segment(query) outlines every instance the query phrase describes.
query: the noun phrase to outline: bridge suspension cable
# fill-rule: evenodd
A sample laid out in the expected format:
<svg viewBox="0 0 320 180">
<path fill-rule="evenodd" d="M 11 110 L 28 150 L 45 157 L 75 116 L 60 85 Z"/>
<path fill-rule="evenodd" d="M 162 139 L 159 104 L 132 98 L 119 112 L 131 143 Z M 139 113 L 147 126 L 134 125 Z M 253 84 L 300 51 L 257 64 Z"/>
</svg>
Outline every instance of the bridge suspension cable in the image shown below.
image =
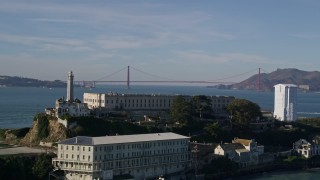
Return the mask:
<svg viewBox="0 0 320 180">
<path fill-rule="evenodd" d="M 162 79 L 164 79 L 172 81 L 177 81 L 177 80 L 165 77 L 163 77 L 149 73 L 143 71 L 138 69 L 131 66 L 130 67 L 136 71 L 137 71 L 145 75 L 146 75 L 157 78 Z"/>
<path fill-rule="evenodd" d="M 110 77 L 126 69 L 128 67 L 125 67 L 121 69 L 112 73 L 105 76 L 94 81 L 101 81 L 102 80 Z"/>
<path fill-rule="evenodd" d="M 257 68 L 250 70 L 246 72 L 234 75 L 221 78 L 213 80 L 208 80 L 212 82 L 219 81 L 223 81 L 224 80 L 233 78 L 245 75 L 246 74 L 253 72 L 257 70 Z"/>
</svg>

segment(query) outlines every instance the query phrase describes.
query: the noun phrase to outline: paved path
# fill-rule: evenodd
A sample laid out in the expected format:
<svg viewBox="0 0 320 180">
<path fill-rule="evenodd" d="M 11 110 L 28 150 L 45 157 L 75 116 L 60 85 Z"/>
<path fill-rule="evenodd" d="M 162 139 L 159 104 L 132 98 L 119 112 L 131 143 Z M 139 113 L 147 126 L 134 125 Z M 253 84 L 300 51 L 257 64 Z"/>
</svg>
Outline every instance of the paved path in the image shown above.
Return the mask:
<svg viewBox="0 0 320 180">
<path fill-rule="evenodd" d="M 22 154 L 31 154 L 42 153 L 46 153 L 46 150 L 42 149 L 33 148 L 25 147 L 14 147 L 12 148 L 1 148 L 0 151 L 0 155 L 5 155 Z"/>
</svg>

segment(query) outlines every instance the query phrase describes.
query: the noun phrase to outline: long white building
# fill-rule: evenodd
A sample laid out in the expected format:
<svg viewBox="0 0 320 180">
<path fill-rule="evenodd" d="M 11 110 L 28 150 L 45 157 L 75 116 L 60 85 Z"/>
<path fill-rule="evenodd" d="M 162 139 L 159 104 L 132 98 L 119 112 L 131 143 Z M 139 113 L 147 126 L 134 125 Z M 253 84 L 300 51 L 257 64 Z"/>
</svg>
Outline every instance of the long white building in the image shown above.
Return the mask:
<svg viewBox="0 0 320 180">
<path fill-rule="evenodd" d="M 119 109 L 124 110 L 169 110 L 173 102 L 176 97 L 175 95 L 167 95 L 149 94 L 151 95 L 143 94 L 127 94 L 109 93 L 103 94 L 105 93 L 84 93 L 83 98 L 83 102 L 87 104 L 89 109 L 96 109 L 103 108 L 111 110 L 115 110 Z M 211 99 L 212 107 L 213 112 L 218 113 L 224 112 L 226 107 L 229 103 L 235 99 L 233 96 L 208 96 L 209 99 Z M 188 101 L 193 97 L 191 96 L 183 96 Z"/>
<path fill-rule="evenodd" d="M 292 84 L 278 84 L 274 86 L 275 90 L 274 109 L 274 117 L 279 120 L 282 121 L 295 121 L 297 118 L 296 112 L 297 102 L 297 86 Z"/>
<path fill-rule="evenodd" d="M 132 176 L 132 179 L 140 179 L 153 178 L 168 174 L 182 172 L 189 169 L 191 166 L 191 154 L 189 137 L 173 133 L 158 133 L 156 134 L 122 135 L 118 136 L 90 137 L 79 136 L 62 141 L 58 143 L 58 147 L 57 158 L 54 158 L 52 162 L 56 170 L 63 170 L 67 179 L 87 180 L 98 179 L 112 179 L 117 176 L 126 175 Z"/>
</svg>

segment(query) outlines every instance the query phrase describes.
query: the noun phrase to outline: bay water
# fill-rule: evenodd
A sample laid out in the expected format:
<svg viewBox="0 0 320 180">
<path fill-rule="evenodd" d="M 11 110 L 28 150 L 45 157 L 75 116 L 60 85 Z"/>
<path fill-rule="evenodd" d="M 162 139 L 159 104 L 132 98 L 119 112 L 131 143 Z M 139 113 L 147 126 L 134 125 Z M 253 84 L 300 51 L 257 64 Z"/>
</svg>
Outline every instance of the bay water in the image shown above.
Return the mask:
<svg viewBox="0 0 320 180">
<path fill-rule="evenodd" d="M 12 128 L 31 127 L 35 113 L 44 112 L 44 109 L 48 107 L 54 107 L 56 99 L 66 96 L 66 88 L 53 88 L 31 87 L 0 87 L 0 128 Z M 75 97 L 83 101 L 83 92 L 101 92 L 99 93 L 116 92 L 122 94 L 154 94 L 177 95 L 188 95 L 229 96 L 234 96 L 237 98 L 242 98 L 247 99 L 256 103 L 264 110 L 273 111 L 274 99 L 274 92 L 262 92 L 243 90 L 230 90 L 210 88 L 199 86 L 175 86 L 135 85 L 128 89 L 123 85 L 100 85 L 93 89 L 74 88 Z M 297 108 L 299 117 L 315 117 L 320 116 L 320 93 L 306 93 L 300 92 L 297 97 Z"/>
</svg>

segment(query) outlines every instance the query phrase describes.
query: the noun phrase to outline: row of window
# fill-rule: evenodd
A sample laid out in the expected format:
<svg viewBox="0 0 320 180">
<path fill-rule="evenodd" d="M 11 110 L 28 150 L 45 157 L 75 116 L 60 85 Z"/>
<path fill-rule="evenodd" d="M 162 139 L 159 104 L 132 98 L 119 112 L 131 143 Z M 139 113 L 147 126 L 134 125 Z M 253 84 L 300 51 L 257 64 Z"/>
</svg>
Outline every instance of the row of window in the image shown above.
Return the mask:
<svg viewBox="0 0 320 180">
<path fill-rule="evenodd" d="M 111 154 L 95 155 L 94 161 L 111 160 L 115 157 L 115 159 L 127 158 L 138 157 L 143 157 L 155 155 L 160 155 L 174 153 L 182 153 L 187 152 L 187 148 L 182 148 L 178 149 L 170 148 L 172 149 L 163 150 L 145 151 L 141 152 L 121 153 Z M 91 156 L 89 155 L 82 155 L 82 159 L 80 159 L 81 157 L 78 153 L 77 155 L 73 154 L 70 154 L 66 153 L 65 156 L 66 159 L 76 160 L 81 161 L 89 161 L 91 160 Z M 62 159 L 64 159 L 64 155 L 62 152 L 60 155 L 61 160 Z"/>
<path fill-rule="evenodd" d="M 95 160 L 97 161 L 108 160 L 112 160 L 113 158 L 117 159 L 126 158 L 139 157 L 154 156 L 158 155 L 171 154 L 182 153 L 187 152 L 187 148 L 176 148 L 178 149 L 171 148 L 171 149 L 153 150 L 154 151 L 133 152 L 110 154 L 105 154 L 95 155 Z"/>
<path fill-rule="evenodd" d="M 69 150 L 69 146 L 70 148 L 70 150 L 74 151 L 75 150 L 80 151 L 80 148 L 81 146 L 67 145 L 60 145 L 60 150 L 63 150 L 65 147 L 65 150 Z M 90 147 L 82 146 L 82 147 L 82 151 L 86 151 L 86 148 L 89 153 L 91 151 L 91 147 L 89 146 Z"/>
<path fill-rule="evenodd" d="M 114 149 L 117 150 L 121 150 L 138 149 L 142 149 L 158 147 L 162 147 L 171 146 L 169 147 L 175 146 L 188 145 L 189 140 L 178 140 L 174 141 L 160 141 L 156 142 L 140 143 L 125 144 L 113 145 L 97 146 L 93 147 L 95 148 L 95 152 L 100 151 L 100 152 L 105 151 L 110 151 Z"/>
<path fill-rule="evenodd" d="M 89 154 L 88 156 L 84 155 L 83 155 L 81 160 L 80 157 L 81 159 L 80 155 L 78 155 L 70 154 L 72 156 L 68 156 L 70 155 L 68 154 L 65 154 L 65 158 L 68 159 L 80 161 L 80 160 L 85 161 L 89 161 L 91 160 L 91 156 Z M 64 155 L 62 152 L 60 155 L 61 160 L 62 159 L 64 159 Z"/>
</svg>

